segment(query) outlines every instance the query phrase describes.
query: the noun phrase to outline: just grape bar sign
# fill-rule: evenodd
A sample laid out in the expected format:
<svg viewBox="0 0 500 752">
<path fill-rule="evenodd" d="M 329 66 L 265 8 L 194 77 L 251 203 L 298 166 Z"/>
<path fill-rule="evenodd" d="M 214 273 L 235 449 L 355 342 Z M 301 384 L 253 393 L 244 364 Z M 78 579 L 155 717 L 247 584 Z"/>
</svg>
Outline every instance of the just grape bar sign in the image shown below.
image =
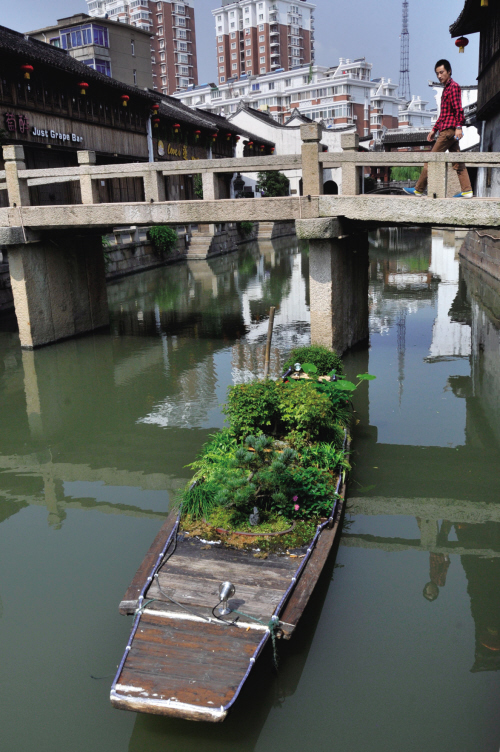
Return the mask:
<svg viewBox="0 0 500 752">
<path fill-rule="evenodd" d="M 40 138 L 57 140 L 62 142 L 83 143 L 83 137 L 73 133 L 63 133 L 50 129 L 44 129 L 34 126 L 32 126 L 31 135 Z M 13 133 L 28 134 L 30 126 L 27 115 L 23 114 L 16 114 L 9 112 L 5 114 L 5 125 L 7 132 Z"/>
</svg>

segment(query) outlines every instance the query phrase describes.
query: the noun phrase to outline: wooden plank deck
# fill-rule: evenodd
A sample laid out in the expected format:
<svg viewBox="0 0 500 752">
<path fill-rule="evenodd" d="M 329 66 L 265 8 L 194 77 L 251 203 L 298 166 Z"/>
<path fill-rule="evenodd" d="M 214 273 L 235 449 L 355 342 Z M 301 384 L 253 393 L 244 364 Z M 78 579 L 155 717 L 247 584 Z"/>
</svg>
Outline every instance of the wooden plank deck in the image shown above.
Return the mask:
<svg viewBox="0 0 500 752">
<path fill-rule="evenodd" d="M 279 636 L 290 637 L 302 615 L 341 528 L 344 502 L 340 502 L 333 525 L 323 529 L 316 544 L 307 556 L 307 549 L 296 552 L 295 556 L 271 554 L 265 559 L 257 558 L 252 553 L 204 543 L 181 533 L 178 537 L 175 551 L 152 582 L 142 603 L 146 606 L 136 615 L 132 635 L 111 691 L 111 702 L 115 707 L 141 712 L 173 716 L 192 720 L 223 721 L 236 698 L 251 668 L 270 636 L 268 625 L 279 605 Z M 168 538 L 175 526 L 175 520 L 169 517 L 155 540 L 120 605 L 121 613 L 134 613 L 138 606 L 138 597 Z M 218 605 L 219 584 L 227 579 L 234 583 L 237 591 L 229 603 L 234 612 L 224 619 L 234 625 L 224 624 L 213 616 L 212 609 Z"/>
</svg>

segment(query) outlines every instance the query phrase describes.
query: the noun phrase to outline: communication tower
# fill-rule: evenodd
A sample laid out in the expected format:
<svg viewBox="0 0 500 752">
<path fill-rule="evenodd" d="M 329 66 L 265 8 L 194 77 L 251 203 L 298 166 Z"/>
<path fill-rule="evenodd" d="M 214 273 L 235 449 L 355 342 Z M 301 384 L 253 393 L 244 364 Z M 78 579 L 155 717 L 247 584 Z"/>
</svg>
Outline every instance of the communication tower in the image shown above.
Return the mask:
<svg viewBox="0 0 500 752">
<path fill-rule="evenodd" d="M 402 26 L 400 54 L 400 68 L 399 91 L 399 97 L 407 101 L 411 100 L 409 68 L 409 39 L 408 22 L 409 0 L 403 0 Z"/>
</svg>

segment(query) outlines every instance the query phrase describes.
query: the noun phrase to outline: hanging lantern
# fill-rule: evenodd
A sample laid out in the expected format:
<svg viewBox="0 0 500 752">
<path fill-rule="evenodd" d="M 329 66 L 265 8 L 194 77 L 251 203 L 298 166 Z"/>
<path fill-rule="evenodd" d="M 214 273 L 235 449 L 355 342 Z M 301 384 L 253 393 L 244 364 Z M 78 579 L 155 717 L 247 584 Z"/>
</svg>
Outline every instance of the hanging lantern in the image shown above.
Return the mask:
<svg viewBox="0 0 500 752">
<path fill-rule="evenodd" d="M 158 103 L 154 103 L 151 108 L 155 114 L 157 114 L 160 108 L 160 106 Z"/>
<path fill-rule="evenodd" d="M 201 134 L 201 132 L 200 130 L 196 130 L 195 133 L 195 139 L 196 143 L 198 141 Z"/>
<path fill-rule="evenodd" d="M 174 129 L 174 133 L 178 133 L 180 129 L 180 124 L 176 123 L 173 127 Z"/>
<path fill-rule="evenodd" d="M 481 0 L 481 7 L 488 7 L 488 0 Z"/>
<path fill-rule="evenodd" d="M 156 129 L 159 127 L 160 119 L 161 118 L 155 117 L 157 118 L 153 118 L 152 123 L 153 123 L 153 127 Z"/>
<path fill-rule="evenodd" d="M 238 134 L 235 138 L 236 142 L 239 142 L 240 141 L 240 137 Z"/>
<path fill-rule="evenodd" d="M 459 53 L 463 53 L 465 48 L 469 43 L 468 39 L 464 37 L 460 37 L 455 41 L 455 45 L 459 48 Z"/>
<path fill-rule="evenodd" d="M 248 147 L 253 148 L 253 141 L 250 141 L 247 143 Z"/>
<path fill-rule="evenodd" d="M 125 95 L 127 94 L 121 96 L 122 103 L 123 107 L 127 107 L 129 99 L 130 99 L 129 95 Z"/>
<path fill-rule="evenodd" d="M 22 70 L 24 74 L 24 78 L 28 80 L 30 79 L 30 75 L 34 70 L 33 66 L 29 64 L 25 64 L 20 66 L 21 72 Z"/>
<path fill-rule="evenodd" d="M 275 152 L 275 147 L 271 147 L 271 154 L 274 154 Z"/>
<path fill-rule="evenodd" d="M 265 146 L 263 145 L 260 146 L 260 151 L 263 152 L 265 148 Z"/>
<path fill-rule="evenodd" d="M 232 133 L 227 133 L 226 136 L 227 141 L 230 141 L 232 138 Z"/>
<path fill-rule="evenodd" d="M 81 82 L 77 85 L 80 87 L 80 92 L 81 96 L 82 96 L 86 95 L 86 91 L 89 87 L 89 84 L 85 82 Z"/>
<path fill-rule="evenodd" d="M 217 141 L 218 133 L 214 133 L 213 132 L 212 137 L 213 142 Z"/>
</svg>

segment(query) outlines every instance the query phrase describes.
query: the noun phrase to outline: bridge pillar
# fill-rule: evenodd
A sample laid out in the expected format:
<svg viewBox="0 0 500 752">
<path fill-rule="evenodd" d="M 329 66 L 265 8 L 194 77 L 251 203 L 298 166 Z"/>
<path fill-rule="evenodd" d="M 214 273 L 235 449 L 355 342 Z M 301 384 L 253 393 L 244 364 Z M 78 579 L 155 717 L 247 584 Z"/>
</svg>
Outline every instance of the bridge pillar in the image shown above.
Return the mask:
<svg viewBox="0 0 500 752">
<path fill-rule="evenodd" d="M 360 168 L 355 163 L 345 162 L 342 165 L 342 195 L 360 195 Z M 357 152 L 359 147 L 359 135 L 356 133 L 341 134 L 341 147 L 344 152 Z"/>
<path fill-rule="evenodd" d="M 338 219 L 301 220 L 296 222 L 298 238 L 309 239 L 311 343 L 325 346 L 341 354 L 354 345 L 368 337 L 368 241 L 366 233 L 347 236 L 342 235 L 342 229 Z"/>
<path fill-rule="evenodd" d="M 45 239 L 38 243 L 9 246 L 9 266 L 12 289 L 21 345 L 25 349 L 31 349 L 91 331 L 109 324 L 104 261 L 101 237 L 63 233 L 57 235 L 57 242 Z"/>
<path fill-rule="evenodd" d="M 304 195 L 318 196 L 323 194 L 323 167 L 319 160 L 320 147 L 320 143 L 322 136 L 322 127 L 318 122 L 305 125 L 301 125 L 300 128 L 302 143 L 302 169 L 303 191 Z"/>
<path fill-rule="evenodd" d="M 99 203 L 99 193 L 97 181 L 93 180 L 91 175 L 80 175 L 80 184 L 82 204 L 94 204 Z M 79 165 L 96 165 L 96 151 L 77 151 L 77 157 Z"/>
<path fill-rule="evenodd" d="M 18 171 L 26 169 L 24 150 L 22 146 L 13 145 L 3 146 L 3 157 L 5 161 L 6 182 L 7 186 L 8 196 L 10 206 L 30 206 L 30 201 L 29 190 L 27 180 L 19 178 Z"/>
<path fill-rule="evenodd" d="M 206 172 L 202 174 L 203 200 L 216 200 L 225 198 L 225 192 L 224 185 L 220 176 L 216 173 Z"/>
</svg>

